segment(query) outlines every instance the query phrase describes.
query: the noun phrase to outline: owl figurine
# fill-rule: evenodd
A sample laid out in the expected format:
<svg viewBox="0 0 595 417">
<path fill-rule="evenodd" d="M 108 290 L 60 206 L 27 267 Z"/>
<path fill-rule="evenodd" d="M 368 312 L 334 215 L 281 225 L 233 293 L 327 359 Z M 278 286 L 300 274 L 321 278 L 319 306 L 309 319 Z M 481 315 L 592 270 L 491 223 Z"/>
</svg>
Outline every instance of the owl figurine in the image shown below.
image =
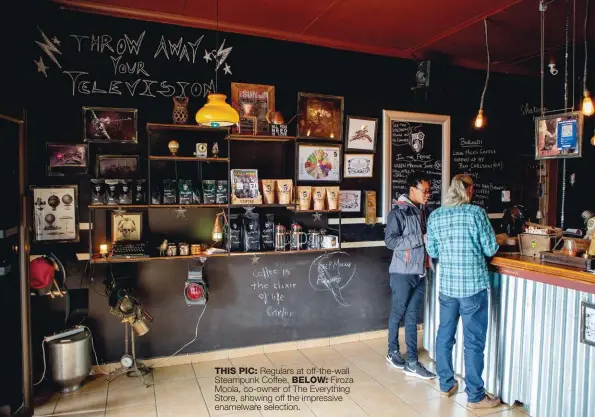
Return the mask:
<svg viewBox="0 0 595 417">
<path fill-rule="evenodd" d="M 188 111 L 187 107 L 189 102 L 189 97 L 173 97 L 174 106 L 172 116 L 174 124 L 185 124 L 188 119 Z"/>
</svg>

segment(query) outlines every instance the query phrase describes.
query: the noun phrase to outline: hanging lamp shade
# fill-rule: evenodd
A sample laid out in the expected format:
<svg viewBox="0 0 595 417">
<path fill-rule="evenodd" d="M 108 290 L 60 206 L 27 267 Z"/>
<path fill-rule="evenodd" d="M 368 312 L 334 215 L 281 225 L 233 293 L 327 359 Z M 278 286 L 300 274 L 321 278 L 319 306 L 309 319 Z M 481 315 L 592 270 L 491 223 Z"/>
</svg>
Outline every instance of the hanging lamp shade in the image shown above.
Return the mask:
<svg viewBox="0 0 595 417">
<path fill-rule="evenodd" d="M 208 95 L 206 104 L 197 112 L 195 117 L 197 124 L 210 127 L 224 127 L 231 126 L 239 122 L 239 113 L 226 102 L 226 95 L 216 93 Z"/>
</svg>

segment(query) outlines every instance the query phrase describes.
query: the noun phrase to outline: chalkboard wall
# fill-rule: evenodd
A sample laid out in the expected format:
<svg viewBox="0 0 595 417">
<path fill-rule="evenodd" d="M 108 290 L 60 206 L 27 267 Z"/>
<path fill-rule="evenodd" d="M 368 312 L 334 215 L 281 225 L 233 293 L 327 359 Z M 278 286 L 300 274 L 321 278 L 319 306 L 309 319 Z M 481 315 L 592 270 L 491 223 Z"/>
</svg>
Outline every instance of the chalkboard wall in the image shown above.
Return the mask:
<svg viewBox="0 0 595 417">
<path fill-rule="evenodd" d="M 81 222 L 88 220 L 89 177 L 46 177 L 45 142 L 79 143 L 82 138 L 81 106 L 125 107 L 138 109 L 139 145 L 90 145 L 91 170 L 97 153 L 146 155 L 146 122 L 171 123 L 173 104 L 171 97 L 184 91 L 190 98 L 190 118 L 205 101 L 205 96 L 215 88 L 214 61 L 209 58 L 215 48 L 215 33 L 211 31 L 64 11 L 45 3 L 23 18 L 14 50 L 15 65 L 7 70 L 22 83 L 7 86 L 12 105 L 29 109 L 29 179 L 32 184 L 80 184 Z M 477 134 L 472 127 L 486 73 L 454 67 L 442 61 L 433 62 L 430 91 L 412 91 L 416 69 L 415 61 L 348 52 L 222 32 L 219 37 L 226 58 L 218 70 L 217 90 L 230 96 L 230 82 L 265 84 L 276 86 L 276 106 L 288 121 L 296 112 L 298 91 L 344 96 L 346 115 L 382 118 L 382 109 L 451 115 L 453 158 L 465 158 L 466 149 L 471 149 L 486 160 L 453 162 L 452 172 L 472 170 L 488 192 L 483 205 L 492 212 L 503 209 L 499 199 L 500 187 L 510 188 L 515 196 L 522 156 L 531 154 L 533 132 L 532 117 L 522 114 L 523 105 L 535 105 L 539 90 L 538 79 L 492 73 L 486 99 L 487 130 Z M 185 351 L 190 352 L 335 335 L 387 327 L 389 291 L 386 277 L 390 253 L 382 247 L 348 252 L 359 270 L 342 293 L 351 306 L 344 306 L 329 291 L 318 291 L 310 285 L 308 272 L 314 256 L 264 257 L 254 266 L 249 258 L 211 259 L 206 264 L 212 287 L 211 299 L 201 325 L 199 341 Z M 168 355 L 193 336 L 195 319 L 201 310 L 184 305 L 182 290 L 188 267 L 183 260 L 159 263 L 147 263 L 131 268 L 138 285 L 138 295 L 156 317 L 151 333 L 138 342 L 141 356 Z M 106 270 L 97 267 L 93 283 L 84 278 L 81 285 L 90 289 L 90 323 L 93 328 L 99 355 L 106 360 L 116 360 L 121 353 L 123 326 L 109 313 L 101 282 Z M 257 266 L 289 271 L 287 279 L 297 286 L 285 291 L 285 311 L 295 312 L 288 318 L 271 317 L 252 285 Z M 342 189 L 375 190 L 381 202 L 382 130 L 378 130 L 373 179 L 344 179 Z M 82 263 L 76 263 L 74 253 L 87 251 L 87 231 L 81 231 L 81 243 L 53 246 L 70 271 L 71 285 L 75 286 L 84 269 Z M 60 327 L 60 320 L 51 320 L 46 309 L 61 302 L 44 300 L 38 302 L 34 322 L 39 336 Z M 382 240 L 383 227 L 345 226 L 345 240 Z M 273 159 L 284 151 L 258 145 L 250 150 L 251 157 L 260 160 Z M 50 248 L 38 245 L 32 247 L 33 253 L 44 253 Z M 516 193 L 519 203 L 531 197 L 529 193 Z M 344 215 L 362 218 L 362 212 Z"/>
</svg>

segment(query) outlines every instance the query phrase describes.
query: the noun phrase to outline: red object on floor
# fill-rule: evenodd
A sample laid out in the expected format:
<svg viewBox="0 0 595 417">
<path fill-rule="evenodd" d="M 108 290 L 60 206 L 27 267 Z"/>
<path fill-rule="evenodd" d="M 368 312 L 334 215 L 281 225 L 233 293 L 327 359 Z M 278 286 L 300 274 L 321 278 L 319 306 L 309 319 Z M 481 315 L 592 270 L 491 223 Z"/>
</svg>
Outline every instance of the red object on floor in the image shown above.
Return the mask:
<svg viewBox="0 0 595 417">
<path fill-rule="evenodd" d="M 32 289 L 39 290 L 45 288 L 50 285 L 54 278 L 55 274 L 55 270 L 52 264 L 46 259 L 42 257 L 39 257 L 30 262 L 30 285 Z"/>
</svg>

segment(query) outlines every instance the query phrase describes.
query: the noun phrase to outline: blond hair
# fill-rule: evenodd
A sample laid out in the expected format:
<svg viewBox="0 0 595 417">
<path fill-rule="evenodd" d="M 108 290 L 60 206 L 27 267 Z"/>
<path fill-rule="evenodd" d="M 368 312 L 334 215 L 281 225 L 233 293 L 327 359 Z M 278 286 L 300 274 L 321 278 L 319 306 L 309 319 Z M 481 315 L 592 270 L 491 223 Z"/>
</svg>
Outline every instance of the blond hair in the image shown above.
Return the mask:
<svg viewBox="0 0 595 417">
<path fill-rule="evenodd" d="M 444 204 L 446 206 L 459 206 L 464 204 L 468 204 L 471 202 L 471 198 L 467 190 L 473 185 L 473 180 L 469 175 L 457 174 L 452 180 L 448 190 L 446 198 Z"/>
</svg>

